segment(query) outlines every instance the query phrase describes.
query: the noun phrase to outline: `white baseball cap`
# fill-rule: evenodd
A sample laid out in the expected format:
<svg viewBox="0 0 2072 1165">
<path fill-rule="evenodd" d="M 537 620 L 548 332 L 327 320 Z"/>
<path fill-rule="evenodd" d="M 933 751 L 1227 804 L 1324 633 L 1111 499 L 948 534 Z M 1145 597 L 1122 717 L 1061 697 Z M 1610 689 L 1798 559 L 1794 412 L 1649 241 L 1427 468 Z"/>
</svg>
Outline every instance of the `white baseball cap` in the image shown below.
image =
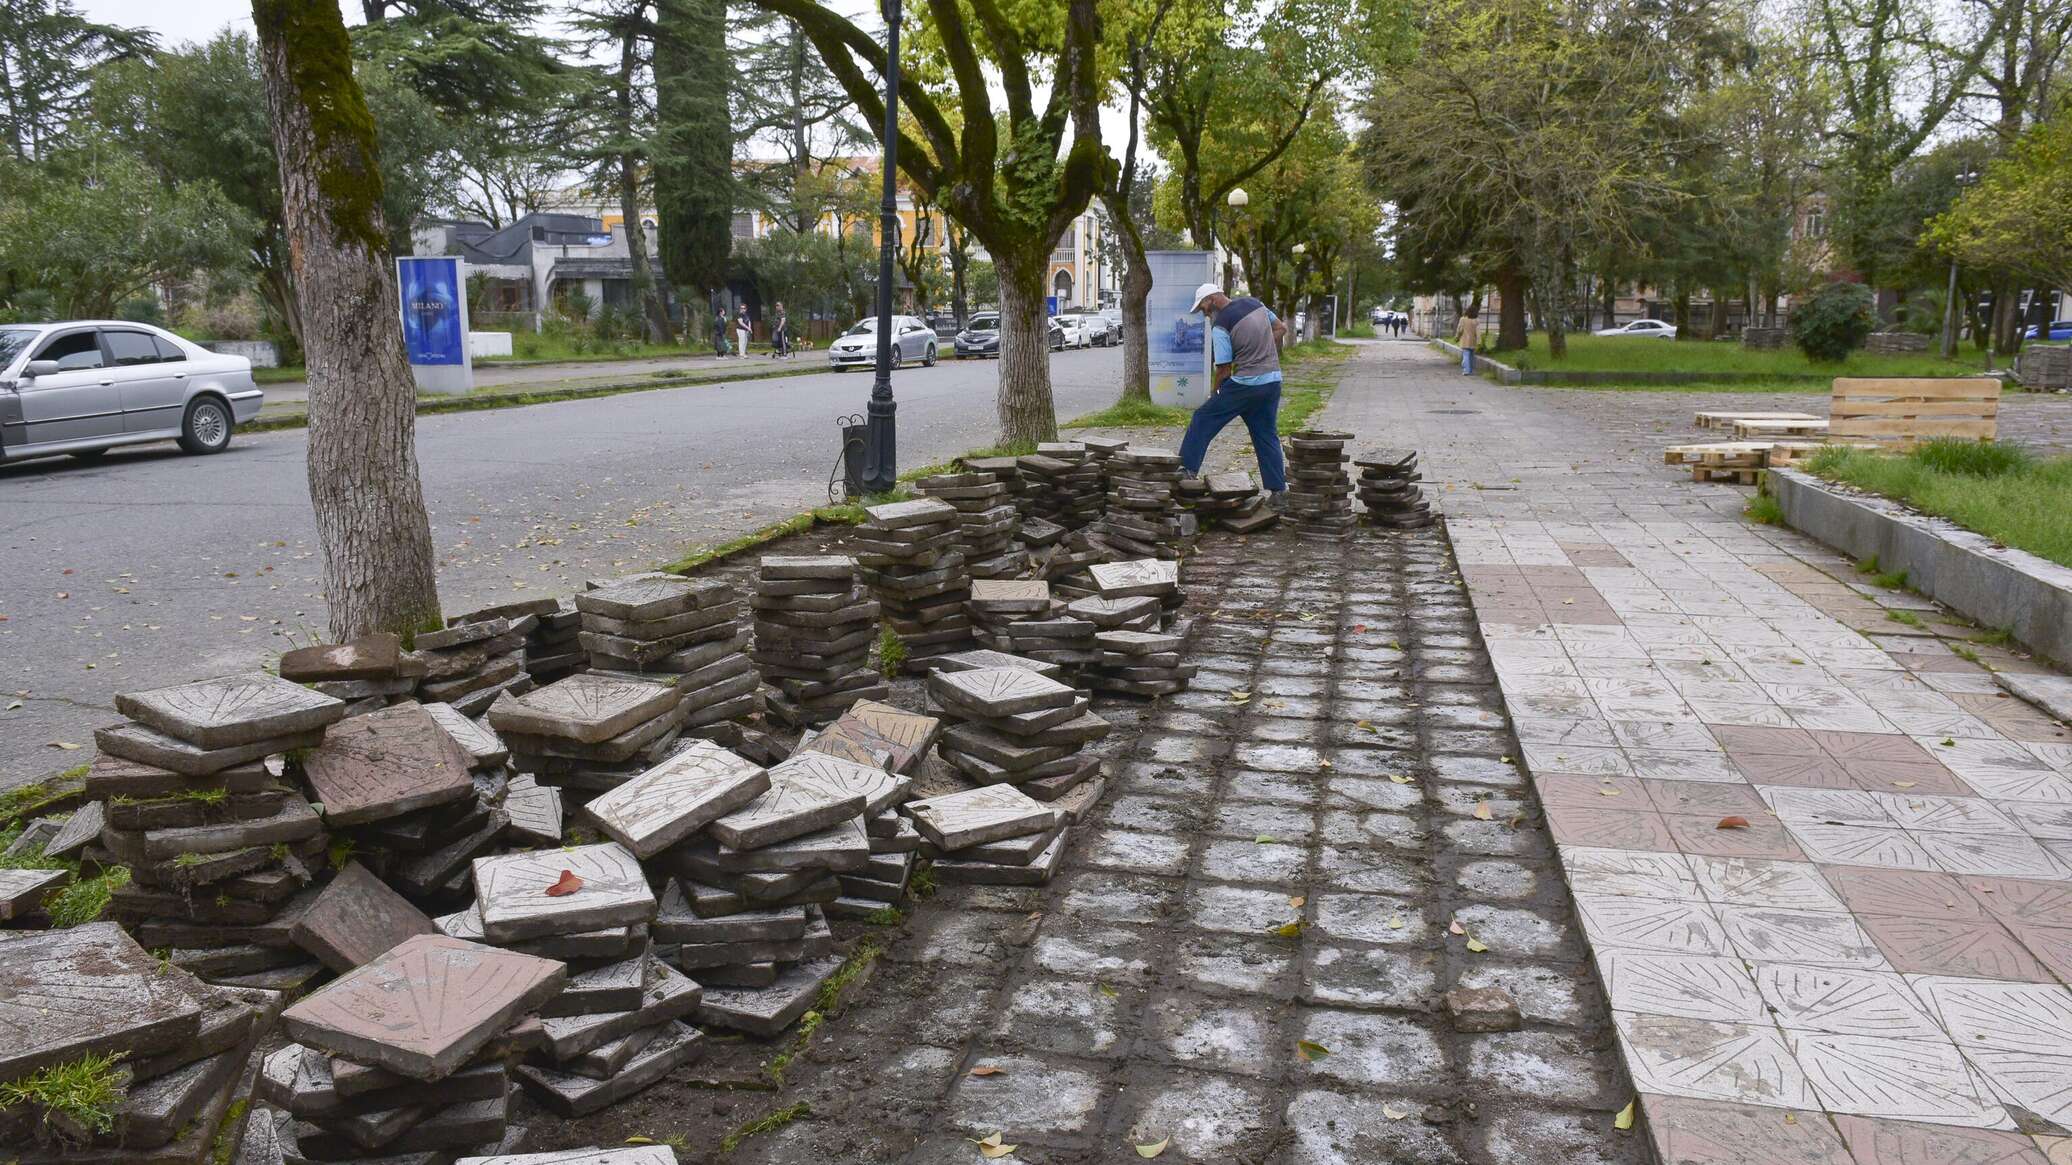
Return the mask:
<svg viewBox="0 0 2072 1165">
<path fill-rule="evenodd" d="M 1200 311 L 1202 307 L 1202 302 L 1212 295 L 1221 294 L 1223 290 L 1220 286 L 1214 283 L 1203 283 L 1197 287 L 1194 296 L 1194 301 L 1190 311 Z"/>
</svg>

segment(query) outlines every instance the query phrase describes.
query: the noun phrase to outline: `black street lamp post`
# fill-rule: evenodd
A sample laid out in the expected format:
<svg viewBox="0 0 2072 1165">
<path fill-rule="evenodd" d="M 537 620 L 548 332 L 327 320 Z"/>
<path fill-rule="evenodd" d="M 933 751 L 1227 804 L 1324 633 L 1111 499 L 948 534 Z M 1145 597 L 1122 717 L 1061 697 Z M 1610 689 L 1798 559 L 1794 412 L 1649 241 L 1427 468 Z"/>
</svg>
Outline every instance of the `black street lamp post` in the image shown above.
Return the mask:
<svg viewBox="0 0 2072 1165">
<path fill-rule="evenodd" d="M 899 233 L 896 198 L 898 123 L 899 33 L 902 0 L 882 0 L 887 29 L 879 270 L 876 301 L 877 342 L 875 376 L 867 411 L 863 472 L 863 485 L 867 494 L 887 493 L 894 489 L 897 483 L 895 404 L 891 382 L 893 332 L 892 321 L 896 239 Z"/>
</svg>

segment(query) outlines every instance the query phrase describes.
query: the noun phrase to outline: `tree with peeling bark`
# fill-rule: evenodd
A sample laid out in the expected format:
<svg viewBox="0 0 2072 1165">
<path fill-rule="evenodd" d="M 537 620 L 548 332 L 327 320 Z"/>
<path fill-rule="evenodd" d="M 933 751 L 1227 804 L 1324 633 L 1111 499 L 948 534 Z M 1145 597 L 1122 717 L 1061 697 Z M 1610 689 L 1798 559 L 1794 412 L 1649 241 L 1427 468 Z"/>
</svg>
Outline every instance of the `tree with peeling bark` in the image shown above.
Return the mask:
<svg viewBox="0 0 2072 1165">
<path fill-rule="evenodd" d="M 991 257 L 999 274 L 1002 339 L 997 407 L 1003 443 L 1025 443 L 1055 439 L 1056 415 L 1051 389 L 1044 300 L 1048 259 L 1057 241 L 1085 209 L 1113 166 L 1101 145 L 1098 114 L 1102 88 L 1099 70 L 1100 17 L 1095 0 L 1034 4 L 995 0 L 928 0 L 917 12 L 912 54 L 938 59 L 947 84 L 917 79 L 901 86 L 900 101 L 915 130 L 900 132 L 899 164 L 916 190 L 964 226 Z M 870 125 L 882 126 L 884 49 L 873 34 L 814 0 L 753 0 L 756 5 L 797 22 Z M 1049 71 L 1049 97 L 1039 105 L 1035 95 L 1039 74 Z M 994 80 L 1005 97 L 1006 110 L 995 112 Z"/>
<path fill-rule="evenodd" d="M 340 641 L 381 630 L 409 634 L 438 625 L 440 614 L 431 537 L 414 445 L 415 385 L 405 358 L 397 285 L 391 270 L 374 125 L 354 72 L 346 28 L 335 0 L 254 0 L 253 14 L 282 186 L 283 217 L 304 318 L 304 343 L 309 382 L 307 476 L 321 546 L 331 637 Z"/>
</svg>

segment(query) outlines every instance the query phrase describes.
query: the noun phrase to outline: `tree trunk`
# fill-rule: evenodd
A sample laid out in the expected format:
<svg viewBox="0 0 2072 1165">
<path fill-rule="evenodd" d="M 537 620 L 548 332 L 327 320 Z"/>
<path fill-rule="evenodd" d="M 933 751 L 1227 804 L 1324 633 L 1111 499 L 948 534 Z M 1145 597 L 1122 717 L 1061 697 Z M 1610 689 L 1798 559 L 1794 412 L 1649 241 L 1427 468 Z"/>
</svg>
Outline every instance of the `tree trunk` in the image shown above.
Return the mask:
<svg viewBox="0 0 2072 1165">
<path fill-rule="evenodd" d="M 1126 191 L 1112 191 L 1103 193 L 1102 200 L 1119 238 L 1125 261 L 1125 270 L 1121 288 L 1123 367 L 1121 399 L 1149 400 L 1148 325 L 1148 297 L 1152 284 L 1141 233 L 1131 216 Z"/>
<path fill-rule="evenodd" d="M 325 0 L 254 0 L 253 13 L 283 191 L 284 218 L 303 315 L 308 376 L 307 476 L 323 557 L 330 635 L 339 642 L 382 629 L 407 634 L 438 626 L 440 618 L 433 548 L 414 448 L 415 386 L 404 355 L 398 294 L 388 258 L 373 123 L 353 71 L 348 38 L 338 6 Z"/>
<path fill-rule="evenodd" d="M 1710 324 L 1710 336 L 1715 339 L 1725 335 L 1729 329 L 1728 318 L 1729 318 L 1727 298 L 1715 289 L 1713 296 Z"/>
<path fill-rule="evenodd" d="M 649 342 L 657 344 L 674 343 L 674 330 L 649 255 L 645 229 L 641 220 L 638 193 L 638 174 L 635 157 L 630 153 L 621 153 L 618 158 L 621 212 L 624 220 L 631 271 L 630 286 L 636 302 L 645 319 Z"/>
<path fill-rule="evenodd" d="M 1687 288 L 1678 285 L 1674 294 L 1674 322 L 1677 329 L 1675 339 L 1679 341 L 1691 339 L 1690 319 L 1691 315 L 1691 294 Z"/>
<path fill-rule="evenodd" d="M 1044 279 L 1048 246 L 1022 257 L 1003 251 L 993 254 L 999 281 L 1001 332 L 997 402 L 1001 444 L 1011 446 L 1056 440 L 1057 424 L 1051 389 Z"/>
<path fill-rule="evenodd" d="M 1514 259 L 1507 259 L 1496 271 L 1494 279 L 1501 302 L 1496 349 L 1509 351 L 1522 350 L 1528 346 L 1529 340 L 1526 319 L 1526 278 Z"/>
<path fill-rule="evenodd" d="M 969 256 L 966 238 L 962 229 L 947 220 L 944 225 L 948 247 L 952 279 L 952 311 L 959 329 L 964 327 L 968 318 L 968 293 L 967 274 L 969 263 Z"/>
</svg>

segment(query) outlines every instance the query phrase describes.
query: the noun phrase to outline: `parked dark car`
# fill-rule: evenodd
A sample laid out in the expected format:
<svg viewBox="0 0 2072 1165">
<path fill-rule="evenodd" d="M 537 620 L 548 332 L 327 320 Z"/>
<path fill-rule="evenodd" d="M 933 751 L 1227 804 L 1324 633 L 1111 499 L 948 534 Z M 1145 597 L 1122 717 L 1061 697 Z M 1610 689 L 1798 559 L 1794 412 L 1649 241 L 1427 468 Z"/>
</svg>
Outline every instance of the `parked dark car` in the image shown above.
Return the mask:
<svg viewBox="0 0 2072 1165">
<path fill-rule="evenodd" d="M 997 313 L 975 313 L 964 327 L 953 336 L 954 354 L 959 358 L 997 358 L 999 354 L 999 318 Z"/>
</svg>

